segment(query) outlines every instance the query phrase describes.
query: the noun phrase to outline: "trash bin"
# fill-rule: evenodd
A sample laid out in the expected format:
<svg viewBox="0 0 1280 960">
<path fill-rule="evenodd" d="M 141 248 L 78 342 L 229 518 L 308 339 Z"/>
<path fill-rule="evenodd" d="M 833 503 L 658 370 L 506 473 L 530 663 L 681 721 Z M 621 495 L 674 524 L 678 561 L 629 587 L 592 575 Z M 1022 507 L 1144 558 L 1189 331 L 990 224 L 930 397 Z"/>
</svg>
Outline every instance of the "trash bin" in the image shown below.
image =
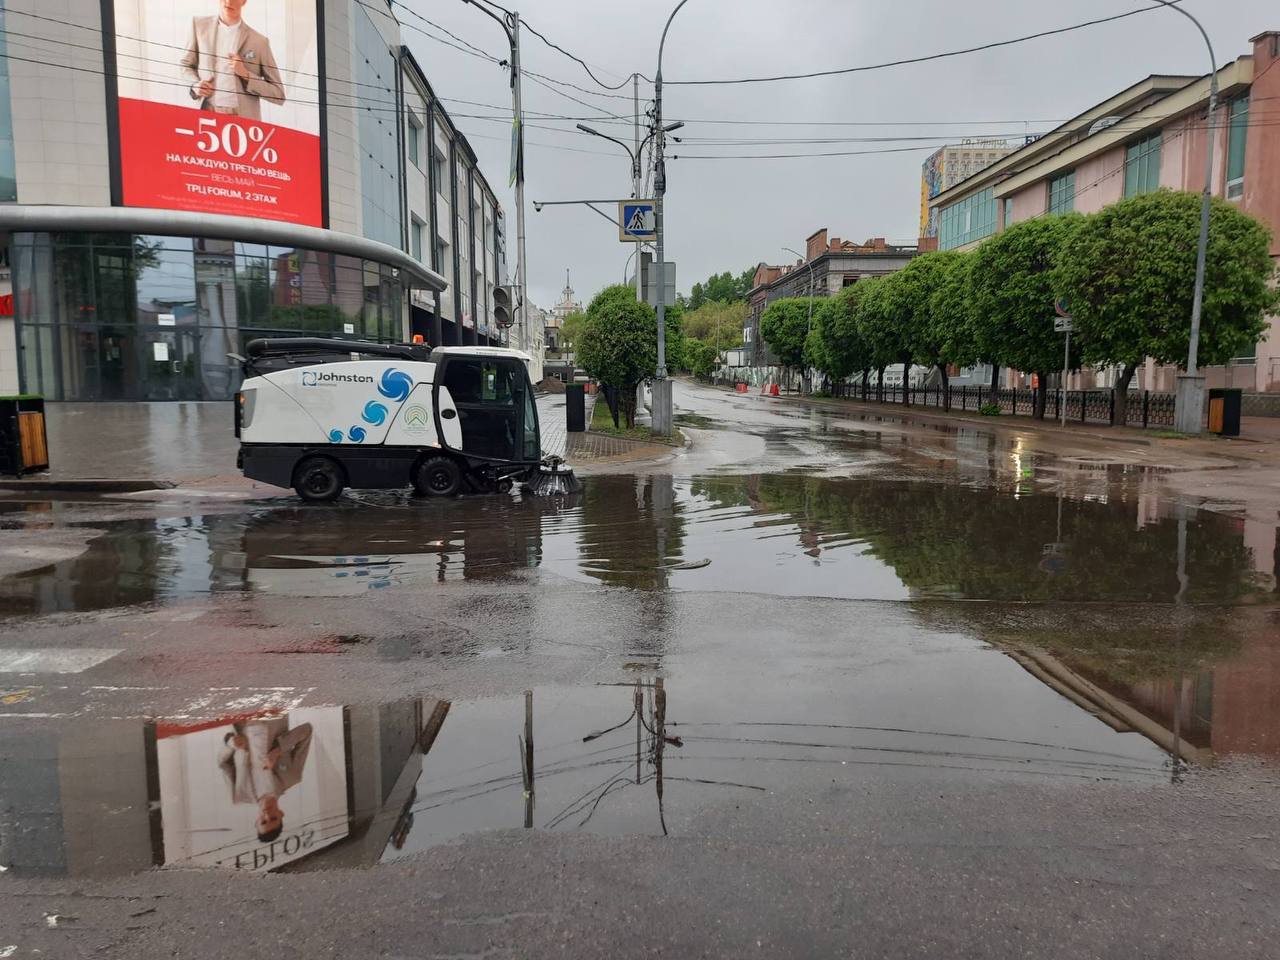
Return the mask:
<svg viewBox="0 0 1280 960">
<path fill-rule="evenodd" d="M 585 406 L 585 392 L 584 385 L 579 382 L 566 386 L 566 428 L 568 432 L 584 433 L 586 429 Z"/>
<path fill-rule="evenodd" d="M 11 474 L 19 477 L 28 472 L 48 469 L 49 465 L 44 407 L 45 403 L 43 397 L 28 395 L 0 397 L 0 474 Z"/>
<path fill-rule="evenodd" d="M 1209 432 L 1224 436 L 1240 436 L 1243 390 L 1220 388 L 1209 390 L 1208 428 Z"/>
</svg>

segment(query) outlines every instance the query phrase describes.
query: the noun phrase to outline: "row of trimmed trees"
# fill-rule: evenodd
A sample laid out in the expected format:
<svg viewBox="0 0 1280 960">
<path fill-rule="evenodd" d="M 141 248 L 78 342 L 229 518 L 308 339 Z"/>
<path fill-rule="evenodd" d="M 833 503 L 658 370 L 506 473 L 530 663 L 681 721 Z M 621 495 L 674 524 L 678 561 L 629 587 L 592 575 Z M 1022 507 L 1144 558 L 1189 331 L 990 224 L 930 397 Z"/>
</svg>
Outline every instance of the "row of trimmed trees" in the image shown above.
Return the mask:
<svg viewBox="0 0 1280 960">
<path fill-rule="evenodd" d="M 967 253 L 948 251 L 922 254 L 896 274 L 862 280 L 812 307 L 804 297 L 775 301 L 761 316 L 761 334 L 785 366 L 815 368 L 835 382 L 860 374 L 865 378 L 903 364 L 905 385 L 913 363 L 936 368 L 945 387 L 948 366 L 992 365 L 992 392 L 997 389 L 1000 367 L 1038 374 L 1041 385 L 1063 365 L 1063 336 L 1054 332 L 1055 303 L 1065 303 L 1074 319 L 1069 366 L 1118 366 L 1115 419 L 1124 424 L 1127 392 L 1136 370 L 1149 358 L 1160 364 L 1186 364 L 1201 203 L 1199 195 L 1163 190 L 1118 202 L 1090 215 L 1069 214 L 1040 217 L 1012 225 Z M 1231 203 L 1213 201 L 1199 353 L 1202 365 L 1220 364 L 1248 353 L 1266 328 L 1265 315 L 1280 306 L 1280 298 L 1271 283 L 1276 267 L 1270 256 L 1271 231 Z M 1037 391 L 1036 417 L 1043 417 L 1047 390 Z"/>
</svg>

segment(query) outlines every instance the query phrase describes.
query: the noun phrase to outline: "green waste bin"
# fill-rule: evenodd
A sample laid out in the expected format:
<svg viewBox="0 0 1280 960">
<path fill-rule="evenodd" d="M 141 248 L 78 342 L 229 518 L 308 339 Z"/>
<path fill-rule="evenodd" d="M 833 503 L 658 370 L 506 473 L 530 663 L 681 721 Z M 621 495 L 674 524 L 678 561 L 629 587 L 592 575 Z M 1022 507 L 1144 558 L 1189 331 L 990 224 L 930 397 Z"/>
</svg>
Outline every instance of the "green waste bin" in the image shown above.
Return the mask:
<svg viewBox="0 0 1280 960">
<path fill-rule="evenodd" d="M 32 395 L 0 396 L 0 473 L 20 477 L 29 472 L 48 469 L 49 465 L 44 398 Z"/>
<path fill-rule="evenodd" d="M 1224 436 L 1240 436 L 1243 391 L 1238 389 L 1214 388 L 1209 391 L 1208 427 L 1209 432 Z"/>
</svg>

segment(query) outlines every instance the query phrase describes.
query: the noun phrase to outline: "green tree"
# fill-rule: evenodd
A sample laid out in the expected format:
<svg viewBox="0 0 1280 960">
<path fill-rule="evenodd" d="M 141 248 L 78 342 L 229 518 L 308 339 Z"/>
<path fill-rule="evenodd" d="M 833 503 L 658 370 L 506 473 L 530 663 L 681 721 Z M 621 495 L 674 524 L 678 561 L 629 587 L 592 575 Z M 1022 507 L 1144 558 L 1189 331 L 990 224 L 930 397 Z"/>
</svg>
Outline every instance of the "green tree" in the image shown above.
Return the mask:
<svg viewBox="0 0 1280 960">
<path fill-rule="evenodd" d="M 701 340 L 690 340 L 686 342 L 685 361 L 688 370 L 697 377 L 708 377 L 716 368 L 718 356 L 714 346 Z"/>
<path fill-rule="evenodd" d="M 802 366 L 805 360 L 805 348 L 809 330 L 810 307 L 808 298 L 784 298 L 771 303 L 761 314 L 760 329 L 761 335 L 785 367 L 792 369 Z"/>
<path fill-rule="evenodd" d="M 1019 370 L 1037 374 L 1041 388 L 1036 396 L 1035 417 L 1044 418 L 1049 372 L 1060 369 L 1063 359 L 1063 335 L 1053 331 L 1054 271 L 1060 252 L 1087 218 L 1074 214 L 1034 218 L 1013 225 L 981 244 L 973 254 L 974 261 L 968 288 L 973 311 L 983 324 L 978 333 L 979 352 L 988 360 Z M 1071 367 L 1078 366 L 1079 354 L 1073 352 Z M 1079 338 L 1073 337 L 1073 346 L 1079 346 Z"/>
<path fill-rule="evenodd" d="M 932 322 L 936 327 L 942 353 L 950 363 L 963 367 L 971 366 L 979 361 L 990 361 L 982 323 L 983 317 L 973 310 L 969 289 L 972 278 L 974 259 L 972 254 L 961 254 L 951 262 L 944 277 L 934 293 L 931 302 Z M 998 365 L 993 364 L 992 390 L 995 391 Z"/>
<path fill-rule="evenodd" d="M 581 311 L 572 311 L 563 318 L 560 328 L 560 343 L 562 352 L 573 352 L 584 328 L 587 318 L 585 313 Z"/>
<path fill-rule="evenodd" d="M 1124 401 L 1135 370 L 1149 357 L 1157 362 L 1186 365 L 1202 199 L 1194 193 L 1161 191 L 1122 200 L 1090 216 L 1065 241 L 1054 275 L 1054 289 L 1074 316 L 1085 363 L 1122 365 L 1122 373 L 1116 387 L 1116 420 L 1124 424 Z M 1276 271 L 1269 254 L 1271 234 L 1268 228 L 1227 201 L 1216 200 L 1212 203 L 1198 361 L 1205 365 L 1221 364 L 1252 349 L 1267 326 L 1263 317 L 1277 306 L 1277 294 L 1269 285 Z"/>
<path fill-rule="evenodd" d="M 892 364 L 903 364 L 903 404 L 908 403 L 907 385 L 913 356 L 907 318 L 901 313 L 906 300 L 898 290 L 902 283 L 900 272 L 875 279 L 870 290 L 866 290 L 858 306 L 858 327 L 867 345 L 872 365 L 879 373 L 879 383 L 883 383 L 885 369 Z"/>
<path fill-rule="evenodd" d="M 688 311 L 695 311 L 708 303 L 730 303 L 745 300 L 752 288 L 756 267 L 752 266 L 737 275 L 726 271 L 719 274 L 714 274 L 704 282 L 694 284 L 688 297 L 681 295 L 677 297 L 678 303 Z"/>
<path fill-rule="evenodd" d="M 933 319 L 933 298 L 945 282 L 950 271 L 961 259 L 962 255 L 954 251 L 926 253 L 915 258 L 893 277 L 894 283 L 889 287 L 890 309 L 904 328 L 902 332 L 906 354 L 917 363 L 937 368 L 945 391 L 947 383 L 946 365 L 952 360 L 947 354 L 948 330 Z M 909 376 L 909 361 L 904 368 L 904 384 Z"/>
<path fill-rule="evenodd" d="M 664 312 L 665 335 L 664 340 L 666 366 L 669 371 L 686 369 L 685 350 L 686 339 L 683 330 L 683 320 L 684 308 L 678 303 L 667 306 Z M 656 350 L 656 312 L 653 326 Z"/>
<path fill-rule="evenodd" d="M 685 337 L 718 346 L 722 349 L 733 349 L 741 345 L 748 309 L 744 300 L 729 303 L 707 302 L 695 310 L 686 311 L 682 318 L 682 327 Z"/>
<path fill-rule="evenodd" d="M 636 386 L 655 371 L 656 363 L 656 318 L 652 308 L 636 300 L 634 288 L 628 285 L 615 285 L 603 289 L 590 303 L 577 345 L 577 361 L 591 377 L 615 390 L 619 402 L 613 412 L 615 426 L 619 426 L 619 409 L 628 427 L 634 426 Z"/>
<path fill-rule="evenodd" d="M 815 308 L 813 326 L 809 341 L 810 363 L 833 380 L 842 380 L 855 373 L 862 373 L 865 381 L 873 362 L 870 348 L 859 326 L 859 308 L 874 285 L 875 279 L 860 281 L 842 289 L 836 296 L 822 300 Z"/>
</svg>

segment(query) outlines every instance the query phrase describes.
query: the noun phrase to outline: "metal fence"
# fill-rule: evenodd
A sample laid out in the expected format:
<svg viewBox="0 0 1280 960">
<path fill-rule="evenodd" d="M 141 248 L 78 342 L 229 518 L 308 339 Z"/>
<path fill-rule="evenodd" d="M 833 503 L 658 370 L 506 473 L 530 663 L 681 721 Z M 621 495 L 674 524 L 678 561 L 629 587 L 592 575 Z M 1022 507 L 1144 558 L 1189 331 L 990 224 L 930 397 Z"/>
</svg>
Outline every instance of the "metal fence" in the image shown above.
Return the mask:
<svg viewBox="0 0 1280 960">
<path fill-rule="evenodd" d="M 869 402 L 976 412 L 991 402 L 991 390 L 985 386 L 908 386 L 904 405 L 904 386 L 865 384 L 859 381 L 832 384 L 832 396 Z M 1126 425 L 1141 427 L 1172 427 L 1174 420 L 1174 394 L 1130 391 L 1126 408 Z M 1114 420 L 1114 393 L 1110 390 L 1067 391 L 1066 398 L 1066 420 L 1082 424 L 1111 424 Z M 997 392 L 1000 414 L 1029 416 L 1034 415 L 1037 391 L 1032 389 L 1002 389 Z M 1059 390 L 1050 389 L 1046 398 L 1045 419 L 1060 420 L 1062 415 L 1062 396 Z"/>
</svg>

